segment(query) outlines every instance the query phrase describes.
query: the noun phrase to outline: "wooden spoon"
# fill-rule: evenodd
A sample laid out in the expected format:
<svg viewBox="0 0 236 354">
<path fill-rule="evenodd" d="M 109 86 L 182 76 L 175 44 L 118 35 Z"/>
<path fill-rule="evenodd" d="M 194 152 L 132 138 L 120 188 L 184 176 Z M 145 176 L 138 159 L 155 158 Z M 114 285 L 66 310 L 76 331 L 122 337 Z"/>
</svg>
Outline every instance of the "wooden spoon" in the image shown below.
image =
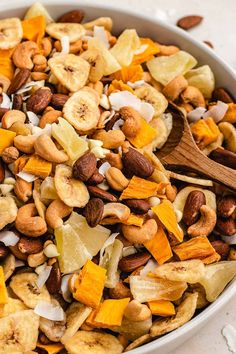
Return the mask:
<svg viewBox="0 0 236 354">
<path fill-rule="evenodd" d="M 209 178 L 230 188 L 236 190 L 236 170 L 224 166 L 210 159 L 201 152 L 197 146 L 194 140 L 187 120 L 181 112 L 172 106 L 171 111 L 173 118 L 173 128 L 166 143 L 156 155 L 167 168 L 171 170 L 174 169 L 179 169 L 191 171 Z"/>
</svg>

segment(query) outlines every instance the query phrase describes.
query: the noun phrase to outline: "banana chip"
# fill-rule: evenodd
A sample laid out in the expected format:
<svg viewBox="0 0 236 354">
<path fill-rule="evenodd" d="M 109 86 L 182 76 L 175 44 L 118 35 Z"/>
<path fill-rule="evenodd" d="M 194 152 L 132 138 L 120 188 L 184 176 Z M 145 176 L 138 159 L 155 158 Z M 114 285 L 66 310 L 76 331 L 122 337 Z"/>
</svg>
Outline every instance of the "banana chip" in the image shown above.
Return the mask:
<svg viewBox="0 0 236 354">
<path fill-rule="evenodd" d="M 151 338 L 150 334 L 146 334 L 140 337 L 135 340 L 125 348 L 125 352 L 132 350 L 144 344 L 148 343 L 151 339 Z"/>
<path fill-rule="evenodd" d="M 116 59 L 122 67 L 126 67 L 130 65 L 133 59 L 133 57 L 136 51 L 141 45 L 141 43 L 136 31 L 137 30 L 131 29 L 125 29 L 118 38 L 116 44 L 112 47 L 110 51 L 111 53 Z"/>
<path fill-rule="evenodd" d="M 85 31 L 84 27 L 80 24 L 76 23 L 49 23 L 46 28 L 46 32 L 52 37 L 56 39 L 60 40 L 65 36 L 69 37 L 69 42 L 71 43 L 75 42 L 85 35 Z"/>
<path fill-rule="evenodd" d="M 157 337 L 172 331 L 180 327 L 190 320 L 193 316 L 196 310 L 198 294 L 197 293 L 193 293 L 193 294 L 188 293 L 186 296 L 185 300 L 178 306 L 176 314 L 174 317 L 158 320 L 154 321 L 153 325 L 151 328 L 150 333 L 151 337 Z"/>
<path fill-rule="evenodd" d="M 164 95 L 152 86 L 147 84 L 145 84 L 135 89 L 135 94 L 142 100 L 152 105 L 154 109 L 154 117 L 158 117 L 163 113 L 164 113 L 166 109 L 168 106 L 168 102 Z"/>
<path fill-rule="evenodd" d="M 21 300 L 9 297 L 8 298 L 8 302 L 4 305 L 2 310 L 0 313 L 0 317 L 6 317 L 10 315 L 20 311 L 27 310 L 28 308 Z"/>
<path fill-rule="evenodd" d="M 152 325 L 152 317 L 150 316 L 149 318 L 143 321 L 139 321 L 137 322 L 131 321 L 125 317 L 123 318 L 122 323 L 120 327 L 113 328 L 114 331 L 124 335 L 128 340 L 133 341 L 141 337 L 142 336 L 147 335 Z"/>
</svg>

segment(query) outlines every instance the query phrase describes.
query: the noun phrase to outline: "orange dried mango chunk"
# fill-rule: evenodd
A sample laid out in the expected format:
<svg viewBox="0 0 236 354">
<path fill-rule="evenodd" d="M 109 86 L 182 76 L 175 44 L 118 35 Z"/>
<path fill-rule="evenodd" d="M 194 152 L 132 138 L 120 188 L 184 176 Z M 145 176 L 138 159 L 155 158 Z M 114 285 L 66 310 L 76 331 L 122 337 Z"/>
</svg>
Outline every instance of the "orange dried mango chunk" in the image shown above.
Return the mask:
<svg viewBox="0 0 236 354">
<path fill-rule="evenodd" d="M 6 287 L 4 275 L 3 268 L 4 267 L 0 266 L 0 305 L 4 305 L 8 302 L 8 298 L 7 289 Z"/>
<path fill-rule="evenodd" d="M 167 300 L 156 300 L 154 301 L 150 301 L 149 300 L 148 305 L 153 315 L 156 315 L 164 317 L 168 316 L 172 316 L 175 315 L 175 308 L 172 302 Z"/>
<path fill-rule="evenodd" d="M 16 135 L 16 133 L 5 129 L 0 128 L 0 155 L 1 155 L 5 148 L 9 147 L 9 146 L 13 145 L 14 139 Z"/>
<path fill-rule="evenodd" d="M 172 257 L 173 255 L 169 241 L 161 225 L 159 223 L 158 228 L 158 230 L 154 238 L 144 243 L 144 245 L 151 254 L 160 265 L 164 263 Z"/>
<path fill-rule="evenodd" d="M 45 18 L 42 16 L 36 16 L 38 17 L 34 17 L 27 20 L 22 21 L 23 33 L 23 38 L 28 40 L 36 42 L 38 44 L 40 44 L 42 39 L 43 38 L 45 33 L 46 23 Z"/>
<path fill-rule="evenodd" d="M 140 121 L 141 123 L 141 127 L 138 133 L 135 137 L 127 137 L 127 138 L 133 146 L 137 148 L 141 148 L 147 145 L 152 142 L 155 138 L 157 134 L 156 130 L 148 124 L 146 120 L 143 118 L 142 117 Z"/>
<path fill-rule="evenodd" d="M 31 156 L 24 155 L 22 156 L 20 156 L 14 163 L 14 174 L 20 173 L 19 172 L 23 169 L 30 157 Z"/>
<path fill-rule="evenodd" d="M 164 199 L 161 204 L 157 205 L 152 208 L 152 210 L 158 217 L 161 222 L 177 241 L 182 242 L 183 238 L 183 232 L 179 226 L 177 222 L 176 216 L 172 203 L 168 200 Z"/>
<path fill-rule="evenodd" d="M 106 269 L 103 268 L 97 265 L 90 260 L 88 260 L 84 266 L 82 270 L 75 281 L 75 292 L 73 292 L 73 297 L 78 301 L 84 304 L 93 308 L 97 308 L 99 305 L 101 300 L 106 279 Z"/>
<path fill-rule="evenodd" d="M 141 46 L 144 45 L 146 45 L 147 46 L 145 50 L 142 53 L 134 55 L 133 59 L 132 64 L 139 64 L 147 61 L 153 59 L 154 55 L 160 52 L 158 45 L 149 38 L 140 38 Z"/>
<path fill-rule="evenodd" d="M 131 64 L 130 66 L 124 67 L 120 70 L 112 74 L 112 78 L 116 79 L 117 80 L 121 80 L 125 83 L 129 82 L 133 82 L 141 80 L 143 76 L 143 70 L 141 65 L 135 65 Z"/>
<path fill-rule="evenodd" d="M 4 75 L 5 76 L 9 79 L 11 80 L 13 78 L 14 72 L 14 66 L 11 59 L 12 54 L 14 50 L 15 49 L 12 49 L 8 50 L 0 50 L 0 74 Z"/>
<path fill-rule="evenodd" d="M 23 173 L 24 172 L 35 175 L 40 177 L 45 178 L 49 176 L 52 170 L 52 163 L 47 161 L 36 155 L 32 155 L 27 162 L 23 169 Z"/>
<path fill-rule="evenodd" d="M 145 199 L 150 197 L 156 195 L 157 192 L 160 184 L 153 182 L 134 176 L 133 176 L 129 183 L 127 187 L 122 193 L 120 197 L 120 200 L 127 199 Z"/>
<path fill-rule="evenodd" d="M 136 215 L 132 213 L 131 213 L 128 219 L 122 223 L 128 225 L 133 225 L 141 227 L 143 225 L 144 221 L 144 217 L 140 215 Z"/>
<path fill-rule="evenodd" d="M 205 119 L 201 119 L 195 123 L 194 122 L 191 126 L 191 131 L 196 142 L 200 149 L 204 148 L 211 143 L 217 140 L 218 136 L 220 135 L 220 131 L 218 127 L 214 121 L 211 117 L 209 117 Z"/>
<path fill-rule="evenodd" d="M 228 109 L 222 120 L 222 122 L 225 122 L 236 123 L 236 103 L 229 103 L 228 105 Z"/>
<path fill-rule="evenodd" d="M 58 343 L 45 345 L 38 342 L 36 347 L 44 349 L 49 354 L 56 354 L 60 352 L 64 347 L 61 343 Z"/>
<path fill-rule="evenodd" d="M 122 81 L 123 80 L 113 80 L 110 85 L 108 91 L 109 96 L 112 92 L 119 90 L 117 91 L 128 91 L 132 93 L 134 93 L 133 89 Z"/>
<path fill-rule="evenodd" d="M 207 238 L 202 236 L 200 236 L 192 239 L 183 243 L 173 247 L 173 252 L 178 256 L 181 261 L 192 259 L 201 259 L 205 264 L 211 263 L 217 260 L 219 260 L 217 256 L 218 255 L 213 247 Z"/>
</svg>

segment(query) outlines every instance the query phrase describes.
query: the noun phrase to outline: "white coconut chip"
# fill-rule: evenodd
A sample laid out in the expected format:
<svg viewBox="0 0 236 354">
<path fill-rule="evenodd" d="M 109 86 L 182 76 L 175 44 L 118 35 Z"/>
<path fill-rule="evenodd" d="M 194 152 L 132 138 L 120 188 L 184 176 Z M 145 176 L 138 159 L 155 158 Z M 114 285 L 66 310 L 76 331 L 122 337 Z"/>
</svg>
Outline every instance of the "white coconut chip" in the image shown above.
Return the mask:
<svg viewBox="0 0 236 354">
<path fill-rule="evenodd" d="M 103 26 L 94 26 L 94 37 L 98 39 L 104 44 L 107 49 L 111 48 L 110 47 L 110 46 L 107 35 Z"/>
<path fill-rule="evenodd" d="M 103 246 L 100 251 L 100 260 L 99 265 L 104 254 L 106 248 L 114 243 L 114 242 L 116 238 L 119 234 L 120 233 L 114 233 L 110 235 L 108 239 L 107 239 L 103 245 Z"/>
<path fill-rule="evenodd" d="M 120 127 L 123 126 L 124 122 L 124 120 L 122 119 L 118 119 L 114 124 L 112 128 L 112 130 L 120 130 Z"/>
<path fill-rule="evenodd" d="M 37 280 L 37 284 L 40 289 L 41 289 L 46 282 L 50 275 L 52 268 L 52 266 L 46 266 L 44 270 L 42 270 L 38 276 Z"/>
<path fill-rule="evenodd" d="M 133 89 L 137 89 L 135 88 L 142 86 L 146 84 L 144 80 L 137 80 L 139 81 L 132 82 L 128 81 L 127 84 L 129 86 Z"/>
<path fill-rule="evenodd" d="M 235 245 L 236 243 L 236 234 L 229 236 L 223 236 L 221 235 L 222 240 L 228 244 L 231 245 Z"/>
<path fill-rule="evenodd" d="M 109 162 L 104 162 L 99 168 L 98 170 L 101 175 L 105 176 L 105 174 L 107 171 L 111 166 Z"/>
<path fill-rule="evenodd" d="M 150 272 L 154 272 L 154 270 L 158 267 L 158 263 L 157 262 L 153 260 L 149 260 L 145 266 L 140 272 L 140 276 L 144 277 L 148 277 L 148 275 Z"/>
<path fill-rule="evenodd" d="M 52 125 L 50 124 L 45 124 L 47 125 L 43 128 L 42 128 L 35 126 L 32 127 L 32 131 L 31 129 L 33 135 L 38 137 L 43 134 L 45 134 L 49 136 L 50 137 L 51 137 L 52 129 Z"/>
<path fill-rule="evenodd" d="M 37 81 L 31 81 L 27 83 L 15 93 L 20 94 L 30 91 L 32 88 L 32 87 L 36 86 L 41 87 L 45 86 L 45 80 L 41 80 Z"/>
<path fill-rule="evenodd" d="M 0 241 L 6 246 L 14 246 L 18 243 L 19 239 L 19 238 L 14 232 L 10 231 L 1 231 L 0 234 Z"/>
<path fill-rule="evenodd" d="M 110 115 L 104 120 L 103 124 L 105 125 L 112 119 L 115 114 L 115 111 L 113 110 L 111 110 Z"/>
<path fill-rule="evenodd" d="M 222 334 L 226 341 L 229 351 L 233 352 L 231 353 L 236 353 L 236 328 L 229 324 L 227 325 L 225 325 L 222 330 Z"/>
<path fill-rule="evenodd" d="M 216 123 L 220 122 L 223 118 L 225 114 L 228 109 L 228 105 L 225 103 L 221 101 L 218 101 L 216 105 L 211 108 L 206 112 L 203 114 L 203 118 L 212 117 L 215 122 Z"/>
<path fill-rule="evenodd" d="M 187 116 L 189 122 L 195 122 L 201 119 L 201 118 L 206 111 L 207 110 L 203 107 L 199 107 L 195 109 L 188 113 Z"/>
<path fill-rule="evenodd" d="M 2 97 L 3 99 L 1 104 L 0 105 L 1 108 L 5 108 L 7 109 L 11 108 L 11 104 L 12 104 L 11 100 L 7 94 L 3 92 L 2 93 Z"/>
<path fill-rule="evenodd" d="M 142 101 L 134 95 L 128 91 L 121 91 L 119 92 L 111 93 L 109 97 L 110 102 L 112 107 L 115 111 L 119 111 L 120 108 L 125 106 L 129 106 L 133 108 L 140 113 L 143 118 L 148 122 L 153 118 L 154 114 L 154 109 L 152 105 L 148 103 Z"/>
<path fill-rule="evenodd" d="M 66 302 L 72 302 L 71 297 L 71 293 L 69 287 L 69 280 L 71 276 L 71 274 L 67 274 L 69 275 L 66 275 L 62 277 L 61 286 L 61 291 L 63 298 Z"/>
<path fill-rule="evenodd" d="M 140 46 L 134 53 L 134 55 L 138 55 L 143 53 L 148 47 L 148 44 L 144 44 Z"/>
<path fill-rule="evenodd" d="M 27 111 L 27 115 L 30 123 L 34 126 L 38 126 L 39 122 L 39 118 L 38 117 L 35 113 L 31 111 Z"/>
<path fill-rule="evenodd" d="M 51 303 L 44 301 L 39 301 L 34 310 L 34 312 L 40 316 L 53 321 L 63 321 L 65 317 L 64 311 L 63 310 L 60 306 L 56 306 Z"/>
<path fill-rule="evenodd" d="M 18 173 L 17 176 L 29 183 L 35 181 L 37 178 L 38 180 L 38 177 L 32 174 L 30 174 L 22 171 Z"/>
<path fill-rule="evenodd" d="M 70 50 L 70 45 L 69 36 L 64 36 L 60 39 L 61 45 L 61 54 L 68 54 Z"/>
<path fill-rule="evenodd" d="M 128 247 L 124 247 L 122 251 L 122 257 L 124 257 L 137 253 L 137 251 L 135 247 L 133 246 L 126 246 Z"/>
</svg>

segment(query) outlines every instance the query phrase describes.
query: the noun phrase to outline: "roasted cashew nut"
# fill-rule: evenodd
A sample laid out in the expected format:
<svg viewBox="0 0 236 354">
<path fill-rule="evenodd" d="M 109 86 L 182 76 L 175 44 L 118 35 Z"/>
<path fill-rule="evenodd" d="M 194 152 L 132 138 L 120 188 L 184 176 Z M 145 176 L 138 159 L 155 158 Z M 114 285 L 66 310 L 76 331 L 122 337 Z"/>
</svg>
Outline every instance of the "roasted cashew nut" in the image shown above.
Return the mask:
<svg viewBox="0 0 236 354">
<path fill-rule="evenodd" d="M 4 93 L 6 93 L 11 83 L 11 81 L 5 76 L 1 74 L 0 75 L 0 86 L 2 89 Z"/>
<path fill-rule="evenodd" d="M 32 41 L 26 41 L 21 43 L 20 43 L 16 48 L 13 54 L 13 61 L 16 67 L 24 69 L 28 69 L 30 70 L 33 68 L 34 64 L 32 60 L 33 55 L 38 51 L 38 47 L 36 43 Z"/>
<path fill-rule="evenodd" d="M 181 97 L 184 103 L 189 103 L 193 105 L 195 107 L 205 107 L 206 105 L 205 100 L 203 95 L 199 89 L 193 86 L 189 86 L 182 92 Z"/>
<path fill-rule="evenodd" d="M 62 116 L 62 112 L 57 110 L 52 109 L 44 113 L 40 120 L 39 125 L 40 128 L 45 128 L 46 124 L 52 124 L 58 122 L 58 118 Z"/>
<path fill-rule="evenodd" d="M 178 98 L 182 91 L 183 91 L 188 87 L 188 83 L 184 76 L 180 75 L 179 75 L 169 82 L 164 88 L 162 92 L 169 100 L 174 101 Z"/>
<path fill-rule="evenodd" d="M 37 210 L 34 203 L 30 203 L 23 206 L 18 210 L 17 216 L 15 222 L 16 229 L 23 234 L 29 236 L 33 237 L 37 237 L 42 235 L 47 231 L 47 227 L 46 223 L 43 218 L 39 217 L 41 216 L 36 216 L 37 214 Z"/>
<path fill-rule="evenodd" d="M 125 106 L 121 108 L 120 108 L 119 112 L 121 116 L 121 118 L 125 121 L 121 129 L 123 129 L 122 130 L 126 137 L 135 137 L 139 132 L 141 128 L 141 122 L 142 118 L 140 114 L 134 109 L 131 107 Z"/>
<path fill-rule="evenodd" d="M 45 252 L 41 251 L 38 253 L 32 254 L 27 257 L 27 261 L 29 266 L 33 268 L 39 267 L 38 266 L 43 264 L 47 259 L 47 258 L 44 253 Z"/>
<path fill-rule="evenodd" d="M 110 224 L 114 223 L 124 222 L 129 218 L 130 214 L 130 209 L 126 206 L 124 204 L 118 203 L 108 203 L 104 205 L 104 208 L 102 218 L 103 222 L 108 216 L 107 222 L 108 220 Z"/>
<path fill-rule="evenodd" d="M 129 182 L 129 181 L 123 174 L 120 170 L 115 167 L 111 167 L 106 171 L 105 175 L 107 182 L 111 188 L 117 191 L 122 191 L 128 186 Z"/>
<path fill-rule="evenodd" d="M 124 133 L 120 130 L 112 130 L 106 131 L 102 129 L 100 130 L 99 130 L 93 135 L 93 139 L 99 140 L 103 142 L 103 147 L 107 149 L 115 149 L 121 146 L 124 141 L 125 141 L 125 137 Z"/>
<path fill-rule="evenodd" d="M 206 205 L 202 205 L 200 209 L 201 215 L 200 219 L 194 224 L 192 225 L 188 228 L 187 233 L 192 237 L 204 236 L 207 237 L 213 230 L 216 224 L 217 219 L 216 214 L 216 213 L 213 209 Z"/>
<path fill-rule="evenodd" d="M 225 143 L 226 149 L 235 153 L 236 153 L 236 129 L 233 124 L 232 124 L 228 122 L 221 122 L 218 126 L 224 137 L 224 141 Z"/>
<path fill-rule="evenodd" d="M 27 202 L 32 195 L 32 181 L 31 183 L 26 181 L 19 177 L 16 177 L 16 182 L 14 186 L 14 191 L 16 195 L 21 201 L 26 202 Z"/>
<path fill-rule="evenodd" d="M 69 159 L 68 158 L 67 154 L 62 151 L 58 150 L 56 146 L 52 140 L 48 135 L 44 134 L 41 134 L 36 140 L 34 144 L 35 153 L 37 154 L 46 160 L 50 162 L 61 163 L 65 162 Z"/>
<path fill-rule="evenodd" d="M 9 129 L 14 123 L 19 122 L 23 124 L 25 123 L 26 117 L 25 113 L 18 110 L 9 110 L 3 115 L 2 120 L 2 128 L 7 129 Z"/>
<path fill-rule="evenodd" d="M 55 229 L 63 225 L 63 218 L 69 215 L 73 210 L 73 208 L 68 206 L 59 199 L 56 199 L 51 203 L 47 209 L 46 214 L 46 221 L 48 225 L 50 228 Z"/>
<path fill-rule="evenodd" d="M 27 153 L 25 154 L 30 154 L 34 153 L 34 144 L 37 138 L 36 136 L 32 135 L 26 135 L 28 136 L 21 135 L 17 135 L 14 139 L 14 146 L 19 150 L 22 152 Z"/>
<path fill-rule="evenodd" d="M 131 321 L 137 322 L 142 321 L 144 321 L 148 319 L 152 316 L 152 314 L 148 306 L 144 304 L 142 304 L 138 301 L 136 300 L 132 300 L 127 306 L 124 313 L 124 316 Z"/>
<path fill-rule="evenodd" d="M 153 239 L 157 232 L 158 228 L 156 221 L 153 219 L 149 219 L 141 227 L 130 225 L 122 225 L 122 232 L 125 238 L 129 241 L 133 243 L 137 243 L 140 244 L 150 240 Z"/>
</svg>

